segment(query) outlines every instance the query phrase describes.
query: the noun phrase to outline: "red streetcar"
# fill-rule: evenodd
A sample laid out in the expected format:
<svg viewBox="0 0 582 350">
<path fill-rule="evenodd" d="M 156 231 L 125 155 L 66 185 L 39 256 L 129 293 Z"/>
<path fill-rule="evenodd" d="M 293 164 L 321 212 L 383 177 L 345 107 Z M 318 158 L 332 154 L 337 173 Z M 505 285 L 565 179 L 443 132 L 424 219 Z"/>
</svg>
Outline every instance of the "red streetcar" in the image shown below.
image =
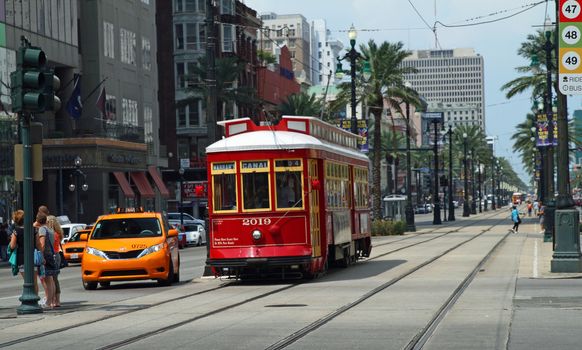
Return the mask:
<svg viewBox="0 0 582 350">
<path fill-rule="evenodd" d="M 225 137 L 206 148 L 209 185 L 209 234 L 210 254 L 207 262 L 217 276 L 234 276 L 238 277 L 276 275 L 286 277 L 312 277 L 326 271 L 328 264 L 347 265 L 362 257 L 368 257 L 371 251 L 368 176 L 369 159 L 357 149 L 358 136 L 312 117 L 284 116 L 278 124 L 257 126 L 248 118 L 219 122 L 225 129 Z"/>
</svg>

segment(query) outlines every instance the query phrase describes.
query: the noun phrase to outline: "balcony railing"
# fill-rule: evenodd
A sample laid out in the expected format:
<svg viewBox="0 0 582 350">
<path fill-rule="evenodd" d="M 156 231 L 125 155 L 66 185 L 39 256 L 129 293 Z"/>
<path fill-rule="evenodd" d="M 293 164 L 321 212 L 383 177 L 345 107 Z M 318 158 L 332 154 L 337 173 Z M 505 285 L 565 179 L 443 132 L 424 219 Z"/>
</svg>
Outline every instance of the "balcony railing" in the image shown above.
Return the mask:
<svg viewBox="0 0 582 350">
<path fill-rule="evenodd" d="M 75 132 L 73 136 L 67 136 L 64 132 L 56 130 L 50 132 L 45 137 L 53 139 L 56 138 L 81 137 L 93 137 L 104 138 L 137 143 L 145 143 L 144 128 L 142 127 L 126 124 L 120 124 L 108 122 L 103 124 L 103 128 L 95 130 L 93 129 L 80 129 Z"/>
</svg>

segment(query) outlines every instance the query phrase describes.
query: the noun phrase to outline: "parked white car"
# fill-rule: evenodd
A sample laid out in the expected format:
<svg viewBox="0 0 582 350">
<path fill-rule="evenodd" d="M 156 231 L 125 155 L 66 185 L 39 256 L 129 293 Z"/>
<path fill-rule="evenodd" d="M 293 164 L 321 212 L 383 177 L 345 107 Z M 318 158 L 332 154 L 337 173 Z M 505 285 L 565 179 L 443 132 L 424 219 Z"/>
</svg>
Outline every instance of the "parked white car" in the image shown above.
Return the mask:
<svg viewBox="0 0 582 350">
<path fill-rule="evenodd" d="M 206 243 L 206 232 L 203 224 L 184 224 L 184 228 L 186 235 L 186 240 L 188 245 L 194 245 L 199 246 Z"/>
</svg>

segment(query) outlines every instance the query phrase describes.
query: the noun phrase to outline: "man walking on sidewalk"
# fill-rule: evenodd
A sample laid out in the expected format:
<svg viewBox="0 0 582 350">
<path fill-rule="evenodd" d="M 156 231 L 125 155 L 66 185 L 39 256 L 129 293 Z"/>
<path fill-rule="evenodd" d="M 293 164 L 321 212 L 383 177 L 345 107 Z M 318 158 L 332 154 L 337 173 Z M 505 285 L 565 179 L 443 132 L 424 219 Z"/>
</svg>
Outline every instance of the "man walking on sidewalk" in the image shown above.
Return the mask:
<svg viewBox="0 0 582 350">
<path fill-rule="evenodd" d="M 519 212 L 516 206 L 514 205 L 513 205 L 511 214 L 511 218 L 514 224 L 512 229 L 510 230 L 514 233 L 516 233 L 518 232 L 519 224 L 521 223 L 521 219 L 519 216 Z"/>
</svg>

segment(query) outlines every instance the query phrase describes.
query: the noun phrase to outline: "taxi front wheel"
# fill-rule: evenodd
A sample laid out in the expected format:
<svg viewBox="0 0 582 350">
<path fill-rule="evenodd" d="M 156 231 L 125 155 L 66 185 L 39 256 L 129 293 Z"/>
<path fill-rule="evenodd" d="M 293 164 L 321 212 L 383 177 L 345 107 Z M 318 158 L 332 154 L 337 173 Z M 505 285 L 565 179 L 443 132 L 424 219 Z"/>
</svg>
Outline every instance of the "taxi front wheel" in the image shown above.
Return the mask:
<svg viewBox="0 0 582 350">
<path fill-rule="evenodd" d="M 97 282 L 87 282 L 83 281 L 83 286 L 85 290 L 96 290 L 97 286 Z"/>
</svg>

